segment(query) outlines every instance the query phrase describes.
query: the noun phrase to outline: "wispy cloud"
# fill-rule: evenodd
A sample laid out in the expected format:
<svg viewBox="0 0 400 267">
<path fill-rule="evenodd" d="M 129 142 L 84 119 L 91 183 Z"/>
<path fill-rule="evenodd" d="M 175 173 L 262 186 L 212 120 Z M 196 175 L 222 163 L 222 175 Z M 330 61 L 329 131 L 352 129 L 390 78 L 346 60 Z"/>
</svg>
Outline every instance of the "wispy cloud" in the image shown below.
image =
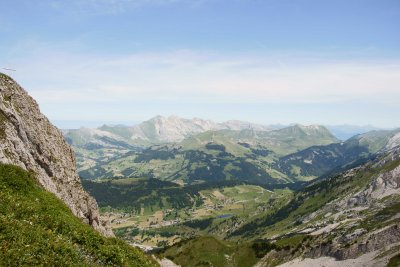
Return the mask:
<svg viewBox="0 0 400 267">
<path fill-rule="evenodd" d="M 377 61 L 365 62 L 341 62 L 301 61 L 285 58 L 281 59 L 240 55 L 235 57 L 203 52 L 187 51 L 179 51 L 160 53 L 141 53 L 122 56 L 111 56 L 107 57 L 87 54 L 59 52 L 46 49 L 31 56 L 22 58 L 14 63 L 21 80 L 35 97 L 42 103 L 54 103 L 58 102 L 85 103 L 167 102 L 220 103 L 265 103 L 329 103 L 355 101 L 393 102 L 400 98 L 400 62 Z"/>
<path fill-rule="evenodd" d="M 206 51 L 182 50 L 163 52 L 146 52 L 117 55 L 76 52 L 81 49 L 71 49 L 73 42 L 64 46 L 52 45 L 30 40 L 27 45 L 15 45 L 10 66 L 18 70 L 13 75 L 16 79 L 39 103 L 46 115 L 53 119 L 64 120 L 128 121 L 132 120 L 139 121 L 161 113 L 165 115 L 174 114 L 187 117 L 194 116 L 220 120 L 231 119 L 241 119 L 265 123 L 278 122 L 373 124 L 388 127 L 397 126 L 395 114 L 399 113 L 398 102 L 400 95 L 400 60 L 334 60 L 315 55 L 306 56 L 280 55 L 253 55 L 246 53 L 229 54 Z"/>
</svg>

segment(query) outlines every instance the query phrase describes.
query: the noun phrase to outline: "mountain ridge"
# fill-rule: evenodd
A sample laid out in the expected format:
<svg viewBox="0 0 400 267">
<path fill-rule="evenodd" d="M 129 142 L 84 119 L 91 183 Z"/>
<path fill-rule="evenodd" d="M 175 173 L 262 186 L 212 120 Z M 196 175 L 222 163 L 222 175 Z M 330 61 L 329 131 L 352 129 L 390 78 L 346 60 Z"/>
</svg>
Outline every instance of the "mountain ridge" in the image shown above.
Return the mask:
<svg viewBox="0 0 400 267">
<path fill-rule="evenodd" d="M 219 123 L 210 120 L 198 119 L 200 118 L 187 119 L 176 116 L 163 117 L 159 115 L 134 126 L 118 125 L 105 125 L 95 128 L 90 128 L 82 127 L 79 129 L 64 129 L 63 133 L 69 143 L 75 146 L 82 146 L 86 144 L 113 145 L 103 141 L 105 135 L 117 141 L 126 143 L 124 146 L 134 145 L 139 146 L 147 146 L 156 144 L 171 143 L 178 143 L 195 135 L 211 131 L 224 131 L 222 130 L 250 132 L 255 135 L 260 132 L 262 136 L 266 132 L 281 131 L 283 132 L 298 129 L 297 133 L 302 133 L 305 135 L 310 135 L 322 132 L 334 140 L 339 141 L 329 131 L 325 126 L 319 125 L 303 125 L 297 124 L 277 129 L 273 127 L 237 120 L 231 120 Z"/>
<path fill-rule="evenodd" d="M 197 180 L 224 179 L 237 179 L 256 180 L 262 183 L 263 179 L 272 184 L 275 178 L 278 182 L 291 181 L 293 177 L 285 177 L 285 174 L 277 172 L 272 164 L 282 156 L 316 145 L 332 144 L 339 141 L 323 126 L 301 126 L 297 125 L 278 130 L 262 131 L 255 131 L 247 129 L 238 131 L 230 130 L 207 131 L 190 136 L 178 143 L 167 143 L 145 147 L 141 150 L 130 150 L 126 147 L 122 149 L 107 147 L 103 148 L 89 147 L 93 149 L 74 146 L 77 154 L 80 174 L 83 179 L 119 177 L 123 175 L 139 177 L 158 177 L 162 179 L 181 179 L 193 182 Z M 91 160 L 95 154 L 99 155 L 96 161 Z"/>
<path fill-rule="evenodd" d="M 92 127 L 82 126 L 78 128 L 62 128 L 64 132 L 73 131 L 79 131 L 80 128 L 96 129 L 107 131 L 114 133 L 128 139 L 133 136 L 136 131 L 137 142 L 141 139 L 146 144 L 145 140 L 150 141 L 151 138 L 147 137 L 145 133 L 141 129 L 144 124 L 154 124 L 155 121 L 175 121 L 199 123 L 205 122 L 209 127 L 191 133 L 194 134 L 211 130 L 220 130 L 225 129 L 238 131 L 247 129 L 257 131 L 264 131 L 277 130 L 297 125 L 302 125 L 297 123 L 284 125 L 282 124 L 275 124 L 267 125 L 238 120 L 229 120 L 222 122 L 216 122 L 211 120 L 198 118 L 191 118 L 193 119 L 179 117 L 174 115 L 166 116 L 157 115 L 147 120 L 137 123 L 132 126 L 125 124 L 104 124 L 98 123 L 100 126 Z M 307 126 L 318 125 L 323 126 L 329 130 L 334 136 L 340 140 L 344 141 L 356 135 L 375 130 L 386 130 L 380 128 L 368 125 L 364 126 L 352 125 L 336 125 L 312 124 Z M 184 138 L 190 135 L 181 135 L 180 137 L 174 140 L 174 142 L 180 141 Z M 166 142 L 161 140 L 152 140 L 153 143 Z"/>
</svg>

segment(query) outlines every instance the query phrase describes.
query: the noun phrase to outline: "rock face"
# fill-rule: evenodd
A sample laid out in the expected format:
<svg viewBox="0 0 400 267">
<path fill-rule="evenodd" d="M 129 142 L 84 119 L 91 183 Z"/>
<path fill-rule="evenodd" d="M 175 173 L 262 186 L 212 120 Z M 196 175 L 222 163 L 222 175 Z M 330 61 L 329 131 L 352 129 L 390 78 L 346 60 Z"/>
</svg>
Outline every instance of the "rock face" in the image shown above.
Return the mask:
<svg viewBox="0 0 400 267">
<path fill-rule="evenodd" d="M 161 116 L 157 116 L 131 128 L 132 134 L 131 140 L 139 139 L 154 142 L 179 142 L 188 137 L 202 132 L 220 130 L 237 130 L 252 129 L 256 131 L 267 131 L 271 130 L 270 127 L 246 122 L 233 120 L 221 123 L 217 123 L 213 121 L 196 118 L 190 119 L 186 119 L 175 116 L 165 117 Z"/>
<path fill-rule="evenodd" d="M 365 206 L 370 204 L 374 201 L 378 199 L 379 200 L 391 195 L 400 195 L 400 165 L 391 170 L 380 174 L 372 180 L 369 186 L 361 191 L 347 198 L 342 201 L 342 205 L 348 208 L 359 206 Z M 397 160 L 400 156 L 400 147 L 398 146 L 391 150 L 387 157 L 375 164 L 378 166 L 382 165 L 389 160 Z"/>
<path fill-rule="evenodd" d="M 379 175 L 371 184 L 368 188 L 356 194 L 347 201 L 347 206 L 352 207 L 357 206 L 366 205 L 370 202 L 375 199 L 382 199 L 387 196 L 396 194 L 400 195 L 400 165 L 393 170 L 389 172 Z"/>
<path fill-rule="evenodd" d="M 398 244 L 400 241 L 400 224 L 397 223 L 376 231 L 368 234 L 364 236 L 356 243 L 351 245 L 347 248 L 339 248 L 334 245 L 322 245 L 318 247 L 311 249 L 311 251 L 305 254 L 306 257 L 317 258 L 327 256 L 333 257 L 339 261 L 355 258 L 359 257 L 360 255 L 375 251 L 386 247 L 393 244 Z"/>
<path fill-rule="evenodd" d="M 27 170 L 34 172 L 39 183 L 48 191 L 52 192 L 63 201 L 70 208 L 74 215 L 78 217 L 106 236 L 114 236 L 106 221 L 101 220 L 96 201 L 82 188 L 79 177 L 76 171 L 75 160 L 74 154 L 71 148 L 65 141 L 61 132 L 54 126 L 49 121 L 40 111 L 38 105 L 32 97 L 13 80 L 9 77 L 0 73 L 0 163 L 17 165 Z"/>
</svg>

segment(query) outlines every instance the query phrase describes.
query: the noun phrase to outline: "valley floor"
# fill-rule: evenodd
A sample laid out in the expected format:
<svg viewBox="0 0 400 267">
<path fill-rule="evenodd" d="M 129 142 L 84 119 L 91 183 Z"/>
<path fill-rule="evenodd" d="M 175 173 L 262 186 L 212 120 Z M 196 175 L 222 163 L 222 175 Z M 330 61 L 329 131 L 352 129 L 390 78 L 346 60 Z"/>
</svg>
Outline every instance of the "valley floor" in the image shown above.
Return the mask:
<svg viewBox="0 0 400 267">
<path fill-rule="evenodd" d="M 141 207 L 139 214 L 133 214 L 115 210 L 111 212 L 105 212 L 104 215 L 110 218 L 115 233 L 120 237 L 127 241 L 147 250 L 161 246 L 172 245 L 186 238 L 193 236 L 194 229 L 197 235 L 200 232 L 208 230 L 213 227 L 223 235 L 226 230 L 221 224 L 229 218 L 234 217 L 244 222 L 260 216 L 281 205 L 290 198 L 291 192 L 289 189 L 270 191 L 257 185 L 238 185 L 229 187 L 207 189 L 198 192 L 203 204 L 190 206 L 179 209 L 167 208 L 161 208 L 157 206 L 145 207 Z M 271 203 L 268 210 L 267 203 Z"/>
</svg>

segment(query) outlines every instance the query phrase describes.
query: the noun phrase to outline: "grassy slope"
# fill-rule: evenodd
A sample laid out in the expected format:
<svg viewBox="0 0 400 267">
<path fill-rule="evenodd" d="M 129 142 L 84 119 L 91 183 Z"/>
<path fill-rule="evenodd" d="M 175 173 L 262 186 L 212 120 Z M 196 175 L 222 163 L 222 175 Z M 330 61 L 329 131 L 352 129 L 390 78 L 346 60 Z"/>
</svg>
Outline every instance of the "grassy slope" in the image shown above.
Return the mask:
<svg viewBox="0 0 400 267">
<path fill-rule="evenodd" d="M 168 181 L 182 180 L 188 183 L 192 183 L 198 180 L 210 181 L 233 180 L 238 180 L 261 184 L 270 183 L 281 183 L 287 181 L 285 175 L 277 172 L 273 172 L 267 167 L 265 162 L 253 154 L 252 159 L 247 159 L 244 157 L 238 157 L 226 152 L 226 147 L 219 144 L 206 144 L 203 149 L 195 150 L 189 150 L 179 149 L 175 147 L 163 146 L 149 148 L 138 154 L 131 153 L 105 162 L 101 162 L 95 167 L 80 172 L 80 176 L 85 179 L 123 177 L 146 178 L 155 178 Z"/>
<path fill-rule="evenodd" d="M 204 236 L 182 242 L 159 254 L 170 259 L 182 266 L 232 266 L 249 267 L 254 265 L 258 259 L 255 250 L 248 244 L 236 245 L 230 242 L 222 241 L 210 236 Z"/>
<path fill-rule="evenodd" d="M 141 179 L 127 178 L 123 179 L 109 180 L 102 182 L 83 181 L 83 186 L 91 195 L 95 197 L 101 207 L 108 207 L 122 211 L 130 212 L 139 211 L 141 207 L 147 209 L 155 210 L 172 208 L 176 209 L 189 208 L 196 204 L 201 204 L 199 192 L 206 189 L 213 188 L 219 188 L 225 186 L 230 186 L 239 184 L 235 182 L 223 181 L 219 182 L 205 183 L 183 187 L 171 182 L 154 179 Z"/>
<path fill-rule="evenodd" d="M 198 187 L 191 186 L 184 188 L 180 188 L 181 192 L 175 191 L 173 199 L 166 200 L 164 207 L 143 205 L 143 215 L 139 217 L 132 215 L 131 219 L 125 224 L 126 214 L 121 218 L 125 223 L 115 223 L 114 227 L 120 229 L 116 233 L 123 239 L 138 243 L 142 243 L 148 245 L 153 245 L 165 237 L 167 238 L 169 244 L 175 243 L 177 239 L 185 239 L 200 235 L 212 235 L 220 238 L 224 236 L 239 222 L 249 220 L 250 218 L 261 217 L 284 205 L 292 193 L 288 190 L 275 190 L 274 193 L 266 190 L 258 186 L 250 185 L 225 186 L 208 188 L 204 189 L 199 184 Z M 162 210 L 164 212 L 163 217 L 165 221 L 177 219 L 184 223 L 149 230 L 143 229 L 143 226 L 154 220 L 155 214 Z M 168 211 L 168 202 L 175 201 L 179 204 L 184 202 L 178 198 L 179 194 L 186 197 L 191 197 L 187 200 L 191 205 L 184 205 L 180 208 L 172 211 Z M 135 191 L 124 195 L 140 195 L 142 190 L 138 187 Z M 201 202 L 196 202 L 196 197 L 195 192 L 199 192 L 203 198 Z M 165 190 L 161 190 L 154 194 L 162 198 L 165 194 Z M 128 222 L 135 222 L 140 231 L 136 231 L 134 224 L 128 225 Z M 145 204 L 144 199 L 135 200 Z M 103 205 L 103 210 L 110 210 Z M 99 200 L 99 203 L 102 207 L 103 202 Z M 193 188 L 192 192 L 186 189 Z M 88 188 L 90 192 L 94 192 Z M 108 199 L 111 197 L 103 197 Z"/>
<path fill-rule="evenodd" d="M 260 241 L 235 243 L 233 242 L 219 240 L 210 236 L 201 236 L 188 240 L 182 241 L 168 248 L 163 251 L 159 252 L 159 256 L 168 258 L 181 266 L 207 266 L 230 267 L 248 267 L 253 266 L 268 252 L 272 250 L 279 251 L 296 251 L 304 244 L 308 243 L 312 238 L 305 235 L 298 235 L 281 239 L 274 243 L 269 243 Z M 273 264 L 266 266 L 274 266 L 282 260 L 276 259 Z"/>
<path fill-rule="evenodd" d="M 42 265 L 51 266 L 102 266 L 107 265 L 130 266 L 151 266 L 156 265 L 140 251 L 115 238 L 105 238 L 90 227 L 82 222 L 72 214 L 68 207 L 52 194 L 44 190 L 36 183 L 31 174 L 18 167 L 10 165 L 0 165 L 0 266 L 19 266 L 23 265 L 38 266 Z"/>
</svg>

